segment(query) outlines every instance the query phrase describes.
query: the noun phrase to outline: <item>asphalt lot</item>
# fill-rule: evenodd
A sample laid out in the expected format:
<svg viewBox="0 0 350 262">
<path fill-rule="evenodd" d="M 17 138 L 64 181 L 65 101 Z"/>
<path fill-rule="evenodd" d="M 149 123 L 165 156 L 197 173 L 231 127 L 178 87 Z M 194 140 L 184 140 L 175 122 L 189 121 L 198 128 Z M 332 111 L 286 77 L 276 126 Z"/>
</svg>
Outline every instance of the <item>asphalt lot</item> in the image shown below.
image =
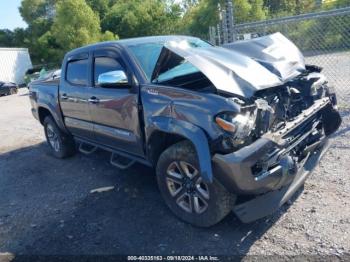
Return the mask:
<svg viewBox="0 0 350 262">
<path fill-rule="evenodd" d="M 100 150 L 89 156 L 78 154 L 67 160 L 58 160 L 50 155 L 44 139 L 42 126 L 31 116 L 27 90 L 22 90 L 16 95 L 0 98 L 0 252 L 10 252 L 15 256 L 23 254 L 64 254 L 101 254 L 156 255 L 160 254 L 255 255 L 302 255 L 309 254 L 342 256 L 350 253 L 350 183 L 349 179 L 350 161 L 350 111 L 343 110 L 343 125 L 334 137 L 332 146 L 320 165 L 306 182 L 304 190 L 300 190 L 295 198 L 272 216 L 249 224 L 243 224 L 236 219 L 234 215 L 230 215 L 221 223 L 208 229 L 195 228 L 178 220 L 164 204 L 157 187 L 153 170 L 137 164 L 126 171 L 120 171 L 109 164 L 109 154 Z M 91 189 L 114 185 L 114 190 L 101 193 L 90 193 Z"/>
</svg>

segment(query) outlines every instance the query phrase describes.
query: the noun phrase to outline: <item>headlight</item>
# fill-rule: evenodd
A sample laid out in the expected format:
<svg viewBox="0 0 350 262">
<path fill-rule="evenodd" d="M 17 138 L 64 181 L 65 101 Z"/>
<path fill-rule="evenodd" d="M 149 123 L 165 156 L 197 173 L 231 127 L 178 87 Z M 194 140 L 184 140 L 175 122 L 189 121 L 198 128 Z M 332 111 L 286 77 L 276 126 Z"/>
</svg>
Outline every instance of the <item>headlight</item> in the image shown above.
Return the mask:
<svg viewBox="0 0 350 262">
<path fill-rule="evenodd" d="M 247 136 L 249 136 L 255 125 L 255 119 L 254 114 L 250 113 L 252 112 L 246 111 L 248 112 L 238 114 L 228 113 L 218 114 L 220 115 L 216 116 L 215 121 L 222 129 L 232 134 L 236 144 L 242 144 L 244 143 Z"/>
<path fill-rule="evenodd" d="M 327 82 L 327 81 L 326 77 L 322 74 L 318 73 L 311 73 L 307 78 L 308 80 L 315 79 L 316 79 L 311 86 L 310 93 L 311 96 L 322 97 L 324 87 Z"/>
</svg>

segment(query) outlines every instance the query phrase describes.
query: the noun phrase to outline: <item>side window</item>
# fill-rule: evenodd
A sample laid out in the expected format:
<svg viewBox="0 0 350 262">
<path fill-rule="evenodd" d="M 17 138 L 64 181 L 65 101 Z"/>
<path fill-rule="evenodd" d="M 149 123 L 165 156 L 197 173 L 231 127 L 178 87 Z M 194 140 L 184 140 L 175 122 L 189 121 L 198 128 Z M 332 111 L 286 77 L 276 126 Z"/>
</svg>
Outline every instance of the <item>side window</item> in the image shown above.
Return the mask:
<svg viewBox="0 0 350 262">
<path fill-rule="evenodd" d="M 85 86 L 87 85 L 88 75 L 87 69 L 88 65 L 88 60 L 86 59 L 82 59 L 84 60 L 77 60 L 69 62 L 68 63 L 67 67 L 66 80 L 70 83 L 74 85 L 81 85 Z"/>
<path fill-rule="evenodd" d="M 108 57 L 97 57 L 96 59 L 95 57 L 94 68 L 94 86 L 98 85 L 97 84 L 98 78 L 101 74 L 113 71 L 120 70 L 124 70 L 125 72 L 124 68 L 121 65 L 116 59 Z"/>
</svg>

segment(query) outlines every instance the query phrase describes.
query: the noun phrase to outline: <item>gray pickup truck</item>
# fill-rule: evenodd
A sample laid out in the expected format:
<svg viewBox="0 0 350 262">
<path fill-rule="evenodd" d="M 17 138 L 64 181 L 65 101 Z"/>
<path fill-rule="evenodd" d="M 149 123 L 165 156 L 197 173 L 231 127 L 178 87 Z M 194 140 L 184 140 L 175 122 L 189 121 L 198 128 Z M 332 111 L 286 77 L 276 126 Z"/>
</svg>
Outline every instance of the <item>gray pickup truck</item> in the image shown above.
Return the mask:
<svg viewBox="0 0 350 262">
<path fill-rule="evenodd" d="M 30 97 L 33 115 L 44 127 L 46 138 L 54 156 L 64 158 L 73 155 L 77 150 L 89 154 L 100 148 L 111 152 L 111 163 L 123 170 L 138 162 L 155 168 L 160 191 L 167 205 L 179 218 L 196 226 L 208 227 L 217 223 L 233 210 L 240 220 L 247 223 L 270 214 L 284 204 L 303 184 L 328 147 L 328 137 L 339 128 L 341 121 L 336 105 L 336 97 L 318 66 L 304 64 L 304 59 L 298 48 L 280 33 L 218 47 L 194 37 L 174 36 L 147 37 L 100 43 L 79 48 L 66 54 L 63 62 L 60 76 L 37 81 L 30 84 Z"/>
</svg>

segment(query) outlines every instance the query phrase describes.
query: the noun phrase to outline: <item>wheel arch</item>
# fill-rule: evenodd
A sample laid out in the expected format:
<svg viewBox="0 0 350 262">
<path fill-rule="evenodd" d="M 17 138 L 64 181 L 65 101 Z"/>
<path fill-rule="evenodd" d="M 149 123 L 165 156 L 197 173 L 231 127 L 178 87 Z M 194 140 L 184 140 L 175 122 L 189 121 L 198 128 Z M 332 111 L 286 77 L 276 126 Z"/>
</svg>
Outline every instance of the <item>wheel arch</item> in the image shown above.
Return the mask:
<svg viewBox="0 0 350 262">
<path fill-rule="evenodd" d="M 151 135 L 149 139 L 148 138 L 147 149 L 150 161 L 155 167 L 157 163 L 160 156 L 162 152 L 171 146 L 181 141 L 186 140 L 188 140 L 183 136 L 178 134 L 170 133 L 166 132 L 162 130 L 155 130 Z"/>
<path fill-rule="evenodd" d="M 62 131 L 67 134 L 69 134 L 69 133 L 64 124 L 63 119 L 61 115 L 60 110 L 50 104 L 46 104 L 41 102 L 39 102 L 37 106 L 38 118 L 39 122 L 43 125 L 45 117 L 50 116 L 51 116 L 56 123 L 60 129 Z"/>
<path fill-rule="evenodd" d="M 192 143 L 197 154 L 200 172 L 202 177 L 205 182 L 212 183 L 213 181 L 213 177 L 210 151 L 207 137 L 203 129 L 197 126 L 185 121 L 162 116 L 157 116 L 152 118 L 152 127 L 148 130 L 147 143 L 147 155 L 155 166 L 160 155 L 165 149 L 174 144 L 183 140 L 187 140 Z"/>
<path fill-rule="evenodd" d="M 39 107 L 38 110 L 38 114 L 40 123 L 43 125 L 44 123 L 45 118 L 48 116 L 54 117 L 53 116 L 49 109 L 48 109 L 44 107 Z"/>
</svg>

